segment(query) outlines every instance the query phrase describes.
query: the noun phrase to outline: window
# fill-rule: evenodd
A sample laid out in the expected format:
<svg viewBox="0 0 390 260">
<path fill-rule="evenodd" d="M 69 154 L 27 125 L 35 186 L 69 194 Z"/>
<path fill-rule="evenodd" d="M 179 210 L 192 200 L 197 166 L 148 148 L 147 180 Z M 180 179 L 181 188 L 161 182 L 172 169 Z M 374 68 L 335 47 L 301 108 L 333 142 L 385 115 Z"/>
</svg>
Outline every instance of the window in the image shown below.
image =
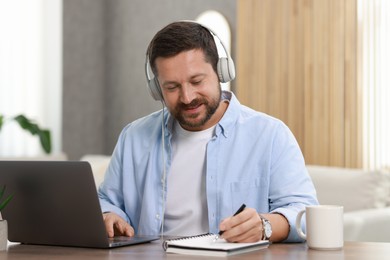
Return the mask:
<svg viewBox="0 0 390 260">
<path fill-rule="evenodd" d="M 361 56 L 359 73 L 361 73 L 361 77 L 363 104 L 363 164 L 365 168 L 372 169 L 377 169 L 390 167 L 390 118 L 388 114 L 390 110 L 390 75 L 389 71 L 390 63 L 390 1 L 386 0 L 359 0 L 358 3 L 358 31 L 360 47 L 359 52 Z"/>
<path fill-rule="evenodd" d="M 37 122 L 40 126 L 50 129 L 52 137 L 52 152 L 61 152 L 61 89 L 62 75 L 61 71 L 62 21 L 62 0 L 13 0 L 11 1 L 3 1 L 0 5 L 0 58 L 0 113 L 7 118 L 13 117 L 19 114 L 23 114 Z M 43 153 L 37 138 L 22 130 L 12 121 L 3 125 L 0 135 L 0 156 L 34 156 Z"/>
</svg>

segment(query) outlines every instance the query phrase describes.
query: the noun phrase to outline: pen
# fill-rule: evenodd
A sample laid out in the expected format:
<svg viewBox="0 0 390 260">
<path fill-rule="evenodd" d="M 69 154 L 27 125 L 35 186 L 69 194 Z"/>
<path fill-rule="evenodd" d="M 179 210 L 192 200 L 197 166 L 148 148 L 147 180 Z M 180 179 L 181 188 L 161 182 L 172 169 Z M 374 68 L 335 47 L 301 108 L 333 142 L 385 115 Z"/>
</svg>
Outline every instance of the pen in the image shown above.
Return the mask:
<svg viewBox="0 0 390 260">
<path fill-rule="evenodd" d="M 242 204 L 240 208 L 235 212 L 233 216 L 235 216 L 242 212 L 245 208 L 247 206 L 244 204 Z M 219 231 L 219 232 L 215 237 L 213 241 L 214 242 L 225 232 L 223 231 Z"/>
</svg>

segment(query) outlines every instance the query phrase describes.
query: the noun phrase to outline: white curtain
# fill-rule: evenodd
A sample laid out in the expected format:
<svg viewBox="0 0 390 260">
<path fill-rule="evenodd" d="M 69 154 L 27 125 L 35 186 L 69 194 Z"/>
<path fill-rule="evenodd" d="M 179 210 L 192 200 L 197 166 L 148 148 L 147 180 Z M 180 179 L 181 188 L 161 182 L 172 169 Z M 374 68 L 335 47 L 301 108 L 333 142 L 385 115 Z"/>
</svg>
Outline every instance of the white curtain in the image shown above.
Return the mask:
<svg viewBox="0 0 390 260">
<path fill-rule="evenodd" d="M 359 70 L 362 86 L 363 110 L 363 162 L 364 168 L 371 169 L 390 168 L 390 57 L 390 1 L 386 0 L 359 0 L 358 9 L 358 29 L 360 61 L 361 66 Z"/>
<path fill-rule="evenodd" d="M 62 61 L 61 57 L 62 37 L 62 0 L 13 0 L 0 2 L 0 115 L 4 116 L 6 120 L 0 133 L 0 157 L 29 156 L 35 156 L 43 153 L 38 137 L 21 130 L 19 126 L 8 120 L 19 114 L 23 114 L 32 119 L 42 127 L 50 129 L 52 137 L 52 152 L 61 152 L 61 86 L 62 78 L 61 67 Z"/>
</svg>

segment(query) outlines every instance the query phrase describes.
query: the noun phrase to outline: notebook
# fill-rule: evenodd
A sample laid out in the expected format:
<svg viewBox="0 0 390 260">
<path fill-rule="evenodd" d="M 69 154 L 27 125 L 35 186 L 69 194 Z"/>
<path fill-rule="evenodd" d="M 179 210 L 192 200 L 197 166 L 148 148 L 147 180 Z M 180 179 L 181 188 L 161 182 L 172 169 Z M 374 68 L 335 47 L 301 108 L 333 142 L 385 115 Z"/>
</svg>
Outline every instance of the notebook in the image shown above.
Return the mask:
<svg viewBox="0 0 390 260">
<path fill-rule="evenodd" d="M 218 239 L 214 242 L 215 234 L 205 234 L 201 235 L 187 237 L 176 239 L 166 240 L 163 242 L 163 246 L 164 250 L 168 253 L 173 253 L 191 255 L 214 256 L 226 256 L 240 254 L 262 249 L 267 248 L 269 244 L 269 240 L 264 240 L 252 243 L 230 243 L 223 239 Z"/>
<path fill-rule="evenodd" d="M 7 206 L 1 211 L 2 217 L 8 221 L 8 241 L 29 244 L 69 246 L 99 248 L 107 248 L 144 243 L 159 239 L 159 236 L 144 236 L 108 238 L 104 224 L 91 167 L 88 162 L 76 161 L 0 161 L 0 185 L 6 185 L 6 195 L 13 194 L 13 198 Z"/>
</svg>

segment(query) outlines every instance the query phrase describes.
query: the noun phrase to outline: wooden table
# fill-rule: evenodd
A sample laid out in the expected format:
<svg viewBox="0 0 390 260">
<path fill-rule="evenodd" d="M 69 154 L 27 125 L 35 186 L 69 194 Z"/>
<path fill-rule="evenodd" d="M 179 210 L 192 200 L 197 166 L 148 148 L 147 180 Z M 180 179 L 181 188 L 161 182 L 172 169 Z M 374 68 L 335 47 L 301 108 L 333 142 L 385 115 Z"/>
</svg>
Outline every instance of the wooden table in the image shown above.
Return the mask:
<svg viewBox="0 0 390 260">
<path fill-rule="evenodd" d="M 104 259 L 124 259 L 149 260 L 170 259 L 174 260 L 185 259 L 223 259 L 225 258 L 213 257 L 190 256 L 173 254 L 167 254 L 162 250 L 161 241 L 154 241 L 149 243 L 107 250 L 105 249 L 96 249 L 50 246 L 26 245 L 15 244 L 9 246 L 7 251 L 0 251 L 0 260 L 17 260 L 26 259 L 30 260 L 43 259 L 70 259 L 74 260 L 81 259 L 86 260 L 91 259 L 95 260 Z M 358 242 L 345 242 L 344 249 L 336 251 L 321 251 L 308 249 L 306 243 L 294 244 L 272 244 L 266 249 L 249 253 L 228 257 L 229 260 L 232 259 L 249 260 L 254 259 L 258 260 L 263 259 L 279 259 L 304 260 L 308 259 L 323 260 L 340 260 L 344 259 L 359 260 L 365 260 L 390 259 L 390 243 Z"/>
</svg>

